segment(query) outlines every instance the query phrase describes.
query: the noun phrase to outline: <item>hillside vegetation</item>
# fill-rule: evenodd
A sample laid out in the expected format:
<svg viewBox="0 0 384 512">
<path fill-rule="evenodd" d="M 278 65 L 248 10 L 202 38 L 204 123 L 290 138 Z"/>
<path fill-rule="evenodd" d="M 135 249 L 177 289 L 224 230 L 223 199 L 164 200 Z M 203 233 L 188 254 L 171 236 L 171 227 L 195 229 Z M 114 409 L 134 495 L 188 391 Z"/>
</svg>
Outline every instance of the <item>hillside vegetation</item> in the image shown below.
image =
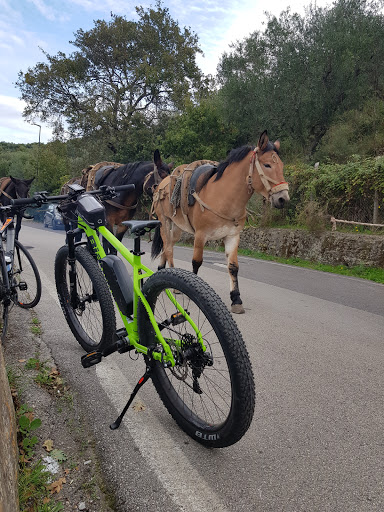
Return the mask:
<svg viewBox="0 0 384 512">
<path fill-rule="evenodd" d="M 79 30 L 73 35 L 73 53 L 52 55 L 43 50 L 43 59 L 30 69 L 20 71 L 17 86 L 26 105 L 24 116 L 27 121 L 43 121 L 54 126 L 55 139 L 45 145 L 0 143 L 0 174 L 29 178 L 35 175 L 34 188 L 56 193 L 64 182 L 80 173 L 85 166 L 104 160 L 122 162 L 151 160 L 154 149 L 159 148 L 164 160 L 177 164 L 203 159 L 222 160 L 231 148 L 255 143 L 263 130 L 267 129 L 271 140 L 279 139 L 292 201 L 289 209 L 283 214 L 271 215 L 260 202 L 255 201 L 253 207 L 255 221 L 286 223 L 299 223 L 308 217 L 308 208 L 319 216 L 330 216 L 363 222 L 384 222 L 381 212 L 384 188 L 383 152 L 384 148 L 384 25 L 381 2 L 358 0 L 338 0 L 324 9 L 309 4 L 303 17 L 286 9 L 278 16 L 267 15 L 265 28 L 233 44 L 231 51 L 222 55 L 217 69 L 205 77 L 196 64 L 196 56 L 201 52 L 198 35 L 189 28 L 180 27 L 160 1 L 150 8 L 137 7 L 138 22 L 113 15 L 109 21 L 97 20 L 90 31 Z"/>
</svg>

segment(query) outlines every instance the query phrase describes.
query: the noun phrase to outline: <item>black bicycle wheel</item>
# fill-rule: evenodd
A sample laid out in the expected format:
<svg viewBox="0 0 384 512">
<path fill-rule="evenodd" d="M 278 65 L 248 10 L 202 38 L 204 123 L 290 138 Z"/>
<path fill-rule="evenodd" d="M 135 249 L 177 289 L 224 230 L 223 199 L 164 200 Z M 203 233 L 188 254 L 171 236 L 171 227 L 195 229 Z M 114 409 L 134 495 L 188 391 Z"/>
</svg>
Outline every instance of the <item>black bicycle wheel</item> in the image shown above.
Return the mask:
<svg viewBox="0 0 384 512">
<path fill-rule="evenodd" d="M 55 278 L 57 291 L 63 312 L 69 326 L 76 339 L 87 352 L 101 350 L 112 342 L 113 336 L 116 330 L 116 322 L 114 306 L 109 288 L 104 276 L 97 262 L 85 247 L 81 246 L 75 248 L 75 257 L 77 300 L 75 305 L 71 304 L 70 294 L 68 254 L 68 246 L 62 246 L 57 253 L 55 261 Z"/>
<path fill-rule="evenodd" d="M 143 288 L 143 293 L 148 301 L 164 337 L 170 345 L 177 363 L 174 368 L 166 368 L 159 362 L 153 363 L 152 380 L 157 391 L 168 411 L 182 429 L 195 440 L 207 446 L 218 447 L 230 446 L 240 440 L 250 426 L 253 417 L 255 402 L 255 393 L 252 369 L 247 350 L 240 331 L 227 308 L 211 287 L 196 275 L 184 270 L 171 268 L 158 271 L 147 280 Z M 138 328 L 141 342 L 147 346 L 159 346 L 156 341 L 153 328 L 144 306 L 140 303 L 138 313 Z M 177 301 L 190 316 L 201 334 L 206 348 L 205 352 L 200 348 L 194 328 L 178 312 L 166 293 L 167 289 L 177 292 L 174 296 Z"/>
<path fill-rule="evenodd" d="M 1 341 L 4 341 L 7 331 L 8 324 L 9 306 L 9 298 L 7 298 L 6 288 L 4 284 L 5 280 L 3 275 L 3 271 L 4 270 L 0 269 L 0 331 Z"/>
<path fill-rule="evenodd" d="M 39 272 L 35 263 L 29 251 L 17 240 L 15 240 L 15 245 L 13 267 L 13 275 L 11 279 L 11 284 L 13 295 L 13 299 L 16 304 L 22 308 L 28 309 L 36 306 L 40 300 L 42 287 Z"/>
</svg>

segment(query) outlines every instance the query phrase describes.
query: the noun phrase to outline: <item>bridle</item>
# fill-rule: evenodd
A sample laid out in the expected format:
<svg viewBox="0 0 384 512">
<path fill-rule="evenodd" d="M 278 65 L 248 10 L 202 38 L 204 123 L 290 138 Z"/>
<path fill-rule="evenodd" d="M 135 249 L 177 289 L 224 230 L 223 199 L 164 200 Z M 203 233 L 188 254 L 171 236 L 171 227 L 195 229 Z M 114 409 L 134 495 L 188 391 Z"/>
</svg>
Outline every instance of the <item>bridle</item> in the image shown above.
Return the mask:
<svg viewBox="0 0 384 512">
<path fill-rule="evenodd" d="M 154 192 L 163 179 L 160 175 L 159 171 L 156 164 L 154 164 L 154 169 L 148 173 L 145 177 L 143 185 L 143 192 L 149 197 L 151 197 L 151 196 L 148 191 L 149 190 L 148 185 L 149 180 L 153 177 L 154 179 L 154 183 L 150 188 L 152 192 L 152 196 Z"/>
<path fill-rule="evenodd" d="M 256 147 L 253 151 L 250 160 L 250 164 L 249 171 L 247 177 L 247 182 L 248 190 L 249 194 L 252 194 L 254 190 L 253 185 L 253 178 L 254 168 L 256 167 L 258 173 L 261 181 L 265 188 L 269 196 L 278 192 L 289 189 L 288 183 L 284 181 L 282 182 L 278 182 L 265 174 L 260 164 L 258 157 L 259 147 Z M 272 157 L 273 161 L 276 161 L 276 154 L 273 152 Z M 274 184 L 272 187 L 270 183 Z"/>
</svg>

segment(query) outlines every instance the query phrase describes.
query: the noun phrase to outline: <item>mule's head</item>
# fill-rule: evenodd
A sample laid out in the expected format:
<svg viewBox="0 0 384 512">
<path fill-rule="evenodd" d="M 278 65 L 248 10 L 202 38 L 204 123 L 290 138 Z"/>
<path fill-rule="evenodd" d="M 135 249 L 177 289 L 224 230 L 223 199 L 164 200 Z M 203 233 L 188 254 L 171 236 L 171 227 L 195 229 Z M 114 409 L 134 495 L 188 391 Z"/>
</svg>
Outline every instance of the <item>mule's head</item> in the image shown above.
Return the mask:
<svg viewBox="0 0 384 512">
<path fill-rule="evenodd" d="M 280 142 L 275 140 L 274 144 L 270 142 L 266 130 L 261 135 L 257 146 L 254 151 L 253 160 L 253 174 L 256 174 L 256 177 L 250 175 L 252 179 L 252 187 L 258 192 L 271 202 L 274 207 L 281 209 L 289 202 L 288 185 L 284 178 L 283 171 L 284 165 L 279 156 Z"/>
<path fill-rule="evenodd" d="M 154 153 L 154 165 L 153 172 L 149 177 L 145 184 L 145 192 L 152 195 L 154 191 L 157 187 L 161 181 L 169 175 L 173 168 L 173 164 L 167 164 L 163 162 L 161 158 L 160 152 L 157 148 Z"/>
<path fill-rule="evenodd" d="M 15 178 L 11 176 L 10 175 L 11 180 L 11 184 L 13 184 L 13 191 L 12 196 L 14 196 L 14 198 L 24 198 L 28 197 L 30 187 L 34 179 L 35 178 L 27 179 L 27 180 Z"/>
<path fill-rule="evenodd" d="M 157 185 L 166 177 L 168 176 L 173 168 L 173 164 L 167 164 L 163 162 L 161 158 L 160 152 L 157 148 L 154 153 L 154 170 L 155 182 L 157 178 L 159 181 L 155 184 Z"/>
</svg>

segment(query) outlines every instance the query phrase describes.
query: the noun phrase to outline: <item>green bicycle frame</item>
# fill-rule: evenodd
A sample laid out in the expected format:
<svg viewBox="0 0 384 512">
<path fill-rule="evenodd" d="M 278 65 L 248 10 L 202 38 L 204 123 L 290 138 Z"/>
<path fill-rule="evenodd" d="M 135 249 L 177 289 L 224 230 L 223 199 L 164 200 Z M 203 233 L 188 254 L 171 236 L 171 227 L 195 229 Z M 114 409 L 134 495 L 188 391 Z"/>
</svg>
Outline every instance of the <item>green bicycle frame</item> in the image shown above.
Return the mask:
<svg viewBox="0 0 384 512">
<path fill-rule="evenodd" d="M 155 332 L 158 342 L 162 345 L 163 353 L 154 351 L 150 354 L 152 358 L 173 367 L 176 363 L 171 349 L 168 343 L 161 333 L 151 308 L 141 290 L 141 285 L 144 279 L 150 277 L 154 272 L 141 263 L 141 256 L 134 254 L 121 243 L 106 227 L 102 226 L 93 231 L 79 216 L 78 223 L 78 227 L 84 231 L 90 243 L 94 253 L 98 259 L 102 259 L 106 254 L 98 236 L 98 232 L 112 245 L 133 268 L 133 286 L 134 292 L 133 309 L 133 313 L 132 317 L 126 317 L 116 305 L 125 327 L 130 344 L 134 346 L 137 352 L 145 355 L 148 354 L 148 347 L 140 344 L 139 339 L 137 321 L 137 313 L 140 300 L 145 308 Z M 201 333 L 196 325 L 188 314 L 176 300 L 170 291 L 166 289 L 166 294 L 177 309 L 184 317 L 193 328 L 204 352 L 206 348 L 203 341 Z M 181 347 L 181 340 L 172 340 L 173 343 Z"/>
</svg>

